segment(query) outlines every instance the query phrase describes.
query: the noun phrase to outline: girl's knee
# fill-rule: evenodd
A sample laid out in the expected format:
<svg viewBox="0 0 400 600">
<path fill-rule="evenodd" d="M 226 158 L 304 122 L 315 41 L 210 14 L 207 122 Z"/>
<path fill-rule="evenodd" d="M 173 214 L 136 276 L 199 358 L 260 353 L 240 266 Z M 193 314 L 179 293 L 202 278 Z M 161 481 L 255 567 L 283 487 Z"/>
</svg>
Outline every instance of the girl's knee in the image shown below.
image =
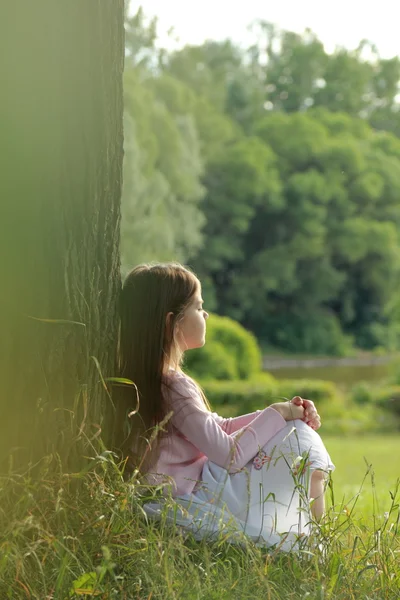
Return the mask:
<svg viewBox="0 0 400 600">
<path fill-rule="evenodd" d="M 319 469 L 315 469 L 311 475 L 310 494 L 312 498 L 318 497 L 324 494 L 325 490 L 325 487 L 327 479 L 327 473 L 323 470 Z"/>
<path fill-rule="evenodd" d="M 327 474 L 324 470 L 320 469 L 315 469 L 312 473 L 312 480 L 314 480 L 316 482 L 325 482 L 325 481 L 327 478 Z"/>
<path fill-rule="evenodd" d="M 313 500 L 311 508 L 314 517 L 318 520 L 323 516 L 325 509 L 324 492 L 325 494 L 325 485 L 327 477 L 327 473 L 324 471 L 319 469 L 315 469 L 311 475 L 310 496 Z"/>
</svg>

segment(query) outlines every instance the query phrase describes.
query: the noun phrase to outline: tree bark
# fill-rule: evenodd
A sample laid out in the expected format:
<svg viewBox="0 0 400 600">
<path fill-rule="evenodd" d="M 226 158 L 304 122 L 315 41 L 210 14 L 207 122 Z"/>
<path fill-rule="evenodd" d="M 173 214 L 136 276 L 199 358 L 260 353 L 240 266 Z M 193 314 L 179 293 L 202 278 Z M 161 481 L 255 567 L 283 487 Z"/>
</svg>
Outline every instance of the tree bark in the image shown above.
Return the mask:
<svg viewBox="0 0 400 600">
<path fill-rule="evenodd" d="M 115 354 L 118 322 L 117 307 L 120 285 L 119 236 L 123 149 L 122 117 L 123 113 L 122 81 L 124 54 L 124 0 L 10 0 L 0 11 L 2 82 L 0 105 L 0 157 L 1 161 L 0 232 L 0 462 L 11 456 L 19 465 L 57 451 L 68 464 L 74 461 L 98 435 L 111 401 L 101 383 L 100 368 L 103 378 L 115 374 Z"/>
</svg>

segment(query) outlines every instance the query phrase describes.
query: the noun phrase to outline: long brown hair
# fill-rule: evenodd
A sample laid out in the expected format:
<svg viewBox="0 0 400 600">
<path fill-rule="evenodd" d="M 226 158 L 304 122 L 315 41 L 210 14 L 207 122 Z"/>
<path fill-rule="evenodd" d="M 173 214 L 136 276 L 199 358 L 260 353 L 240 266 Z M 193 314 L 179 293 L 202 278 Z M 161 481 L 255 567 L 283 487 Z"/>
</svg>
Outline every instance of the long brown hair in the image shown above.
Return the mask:
<svg viewBox="0 0 400 600">
<path fill-rule="evenodd" d="M 129 272 L 123 284 L 120 307 L 119 366 L 120 377 L 133 381 L 136 387 L 126 385 L 116 396 L 116 418 L 114 434 L 114 444 L 128 460 L 128 464 L 131 468 L 140 466 L 145 472 L 154 464 L 157 454 L 157 436 L 153 441 L 150 448 L 148 441 L 151 433 L 167 416 L 168 409 L 162 395 L 162 383 L 169 367 L 180 369 L 183 356 L 178 344 L 176 334 L 185 310 L 191 302 L 199 286 L 199 281 L 191 270 L 178 263 L 152 263 L 139 265 Z M 167 314 L 174 313 L 168 327 L 166 325 Z M 169 431 L 168 422 L 164 428 Z"/>
</svg>

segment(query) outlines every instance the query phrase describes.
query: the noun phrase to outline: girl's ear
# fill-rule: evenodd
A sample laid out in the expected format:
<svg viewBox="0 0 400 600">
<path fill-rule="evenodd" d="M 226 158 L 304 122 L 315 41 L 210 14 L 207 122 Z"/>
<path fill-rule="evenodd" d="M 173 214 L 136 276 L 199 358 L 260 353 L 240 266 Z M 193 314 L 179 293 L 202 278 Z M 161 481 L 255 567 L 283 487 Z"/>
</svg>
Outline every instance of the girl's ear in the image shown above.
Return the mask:
<svg viewBox="0 0 400 600">
<path fill-rule="evenodd" d="M 168 312 L 166 316 L 166 332 L 167 334 L 171 334 L 172 332 L 172 321 L 174 314 L 173 312 Z"/>
</svg>

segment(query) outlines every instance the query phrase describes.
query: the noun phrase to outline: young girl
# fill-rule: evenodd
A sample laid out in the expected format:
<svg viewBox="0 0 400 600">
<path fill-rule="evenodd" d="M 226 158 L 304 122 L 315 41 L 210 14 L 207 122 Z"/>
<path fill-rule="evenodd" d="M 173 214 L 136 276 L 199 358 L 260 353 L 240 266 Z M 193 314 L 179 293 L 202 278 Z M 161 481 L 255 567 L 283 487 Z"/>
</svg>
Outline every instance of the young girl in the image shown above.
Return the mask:
<svg viewBox="0 0 400 600">
<path fill-rule="evenodd" d="M 198 537 L 219 531 L 229 523 L 234 532 L 244 532 L 254 540 L 265 545 L 279 544 L 284 549 L 292 548 L 300 537 L 309 534 L 310 506 L 315 518 L 320 518 L 324 510 L 324 482 L 328 471 L 334 468 L 320 437 L 315 431 L 321 423 L 313 402 L 296 397 L 289 402 L 280 402 L 251 414 L 225 419 L 212 412 L 199 385 L 182 371 L 184 351 L 205 345 L 207 313 L 203 306 L 201 284 L 193 272 L 177 263 L 139 265 L 129 273 L 123 285 L 121 304 L 120 375 L 136 383 L 139 401 L 138 410 L 134 413 L 136 396 L 132 394 L 119 401 L 118 411 L 123 439 L 120 444 L 132 466 L 139 467 L 150 483 L 165 484 L 176 501 L 173 520 L 197 533 Z M 151 516 L 159 517 L 161 506 L 153 503 L 146 506 L 146 512 Z"/>
</svg>

